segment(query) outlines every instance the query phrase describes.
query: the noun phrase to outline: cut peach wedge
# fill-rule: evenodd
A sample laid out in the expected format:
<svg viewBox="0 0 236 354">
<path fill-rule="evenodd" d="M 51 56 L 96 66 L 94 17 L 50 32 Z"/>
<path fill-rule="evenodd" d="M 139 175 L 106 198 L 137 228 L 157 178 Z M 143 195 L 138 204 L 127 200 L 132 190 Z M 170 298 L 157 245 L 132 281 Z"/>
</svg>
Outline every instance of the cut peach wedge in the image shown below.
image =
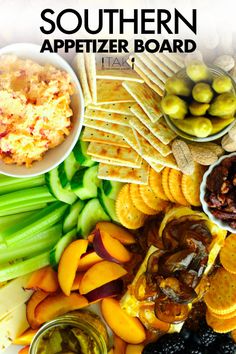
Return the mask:
<svg viewBox="0 0 236 354">
<path fill-rule="evenodd" d="M 124 341 L 131 344 L 140 344 L 146 339 L 146 335 L 145 330 L 138 318 L 132 317 L 125 312 L 121 307 L 118 301 L 112 298 L 107 298 L 102 300 L 101 304 L 101 308 L 102 314 L 109 327 L 113 330 L 114 333 Z"/>
<path fill-rule="evenodd" d="M 97 288 L 101 287 L 103 285 L 120 278 L 127 274 L 127 271 L 121 266 L 120 265 L 113 262 L 107 261 L 103 261 L 98 263 L 97 263 L 87 270 L 84 275 L 81 281 L 80 285 L 79 290 L 81 294 L 86 294 Z"/>
<path fill-rule="evenodd" d="M 121 263 L 129 262 L 131 260 L 132 256 L 132 255 L 125 247 L 120 241 L 112 237 L 105 231 L 101 231 L 96 229 L 94 238 L 93 242 L 93 246 L 95 251 L 100 257 L 110 261 Z"/>
<path fill-rule="evenodd" d="M 98 222 L 96 225 L 96 229 L 100 231 L 100 232 L 104 231 L 106 232 L 112 237 L 120 241 L 122 244 L 127 245 L 133 244 L 137 241 L 135 241 L 135 237 L 129 232 L 122 227 L 117 225 L 113 223 L 104 221 L 105 222 Z M 92 235 L 90 235 L 91 237 L 92 239 Z"/>
<path fill-rule="evenodd" d="M 104 260 L 94 251 L 90 251 L 92 252 L 87 252 L 81 256 L 77 269 L 78 272 L 85 271 L 89 269 L 92 266 L 98 262 Z"/>
<path fill-rule="evenodd" d="M 72 291 L 80 290 L 79 289 L 79 287 L 82 279 L 85 273 L 83 272 L 78 272 L 75 277 L 71 290 Z"/>
<path fill-rule="evenodd" d="M 64 294 L 68 296 L 70 295 L 73 284 L 78 266 L 82 254 L 86 252 L 88 244 L 88 240 L 78 240 L 74 241 L 66 248 L 61 257 L 58 268 L 58 278 L 60 286 Z"/>
<path fill-rule="evenodd" d="M 30 278 L 27 284 L 26 289 L 31 289 L 35 290 L 39 289 L 44 291 L 47 292 L 55 292 L 58 290 L 59 286 L 57 275 L 57 273 L 49 266 L 42 268 L 34 272 Z"/>
<path fill-rule="evenodd" d="M 32 329 L 30 328 L 28 329 L 13 341 L 13 344 L 18 345 L 26 346 L 31 344 L 33 338 L 37 332 L 39 330 L 35 329 Z"/>
<path fill-rule="evenodd" d="M 27 320 L 32 329 L 36 329 L 39 328 L 40 324 L 41 323 L 38 323 L 35 317 L 35 310 L 39 303 L 43 301 L 45 298 L 49 296 L 49 293 L 44 292 L 40 290 L 34 292 L 27 303 L 26 310 L 26 314 Z"/>
<path fill-rule="evenodd" d="M 88 305 L 88 301 L 85 297 L 80 295 L 74 292 L 67 296 L 63 294 L 59 294 L 53 295 L 47 298 L 38 305 L 35 310 L 35 316 L 37 323 L 41 324 L 65 313 L 82 308 Z"/>
</svg>

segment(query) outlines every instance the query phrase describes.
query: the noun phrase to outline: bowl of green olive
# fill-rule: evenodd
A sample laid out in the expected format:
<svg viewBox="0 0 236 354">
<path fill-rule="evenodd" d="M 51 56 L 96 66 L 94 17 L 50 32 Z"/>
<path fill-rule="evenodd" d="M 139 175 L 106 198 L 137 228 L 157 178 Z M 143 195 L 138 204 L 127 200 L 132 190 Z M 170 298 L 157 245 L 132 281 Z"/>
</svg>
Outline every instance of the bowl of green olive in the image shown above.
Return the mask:
<svg viewBox="0 0 236 354">
<path fill-rule="evenodd" d="M 163 114 L 166 121 L 170 128 L 178 135 L 188 140 L 203 142 L 216 140 L 226 134 L 235 121 L 236 105 L 236 86 L 234 81 L 229 74 L 220 68 L 212 65 L 207 65 L 202 62 L 195 61 L 190 63 L 179 71 L 173 76 L 167 79 L 165 86 L 165 91 L 161 103 Z"/>
</svg>

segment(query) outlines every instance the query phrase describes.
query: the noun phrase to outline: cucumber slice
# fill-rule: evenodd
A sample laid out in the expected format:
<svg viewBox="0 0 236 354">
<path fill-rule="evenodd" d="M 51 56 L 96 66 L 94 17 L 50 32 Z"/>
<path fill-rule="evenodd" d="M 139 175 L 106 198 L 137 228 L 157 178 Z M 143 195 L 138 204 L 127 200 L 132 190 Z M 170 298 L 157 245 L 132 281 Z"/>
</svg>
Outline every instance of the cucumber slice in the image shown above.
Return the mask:
<svg viewBox="0 0 236 354">
<path fill-rule="evenodd" d="M 107 214 L 103 209 L 98 199 L 92 199 L 87 202 L 87 203 L 80 214 L 78 220 L 77 231 L 78 229 L 78 234 L 84 238 L 86 238 L 95 226 L 98 221 L 110 221 L 110 217 Z"/>
<path fill-rule="evenodd" d="M 89 144 L 88 142 L 84 142 L 80 140 L 78 140 L 73 150 L 73 151 L 75 158 L 80 165 L 83 166 L 90 167 L 96 164 L 87 153 L 87 149 Z"/>
<path fill-rule="evenodd" d="M 57 266 L 60 260 L 61 256 L 65 249 L 70 243 L 76 239 L 77 232 L 76 227 L 66 234 L 61 238 L 50 252 L 50 263 L 52 267 L 57 268 Z"/>
<path fill-rule="evenodd" d="M 84 206 L 84 202 L 80 200 L 79 200 L 72 205 L 71 205 L 69 210 L 68 210 L 67 214 L 64 219 L 63 224 L 63 232 L 66 233 L 73 229 L 77 225 L 78 217 L 80 212 L 83 208 Z"/>
<path fill-rule="evenodd" d="M 110 198 L 106 196 L 102 189 L 98 188 L 98 199 L 101 205 L 105 211 L 111 218 L 114 221 L 118 223 L 119 223 L 119 219 L 117 217 L 116 213 L 115 200 Z"/>
<path fill-rule="evenodd" d="M 33 213 L 29 218 L 23 220 L 15 225 L 12 226 L 5 230 L 0 232 L 0 238 L 6 242 L 8 246 L 24 239 L 31 236 L 32 234 L 41 232 L 56 224 L 60 220 L 61 220 L 68 206 L 65 204 L 60 202 L 56 202 L 37 213 Z"/>
<path fill-rule="evenodd" d="M 79 170 L 80 166 L 80 165 L 76 160 L 73 152 L 70 153 L 70 154 L 62 164 L 60 164 L 58 168 L 59 172 L 59 176 L 62 187 L 65 187 L 71 180 L 76 171 Z"/>
<path fill-rule="evenodd" d="M 112 199 L 116 200 L 119 192 L 122 187 L 124 184 L 121 182 L 112 181 L 108 180 L 102 180 L 102 187 L 104 192 L 106 196 Z"/>
<path fill-rule="evenodd" d="M 52 194 L 59 200 L 68 204 L 72 204 L 76 201 L 77 197 L 73 192 L 65 188 L 63 188 L 60 182 L 58 168 L 55 168 L 47 173 L 45 176 L 46 182 Z"/>
<path fill-rule="evenodd" d="M 76 172 L 76 173 L 72 179 L 71 183 L 71 187 L 75 194 L 82 200 L 93 198 L 97 197 L 97 189 L 100 184 L 100 181 L 97 176 L 98 172 L 98 165 L 96 165 L 89 168 L 80 170 Z"/>
</svg>

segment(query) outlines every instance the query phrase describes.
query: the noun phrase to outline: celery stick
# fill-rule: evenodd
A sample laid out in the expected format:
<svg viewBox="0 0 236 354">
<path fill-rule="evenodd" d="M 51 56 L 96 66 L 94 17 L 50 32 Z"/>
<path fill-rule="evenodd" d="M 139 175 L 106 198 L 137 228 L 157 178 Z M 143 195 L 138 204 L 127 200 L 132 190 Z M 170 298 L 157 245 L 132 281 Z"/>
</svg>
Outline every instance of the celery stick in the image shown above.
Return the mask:
<svg viewBox="0 0 236 354">
<path fill-rule="evenodd" d="M 24 212 L 17 214 L 13 215 L 9 215 L 0 217 L 0 228 L 1 230 L 5 229 L 10 226 L 12 226 L 14 223 L 24 219 L 25 218 L 29 217 L 32 213 L 31 211 L 27 211 L 29 212 Z"/>
<path fill-rule="evenodd" d="M 45 185 L 44 175 L 41 176 L 40 176 L 32 178 L 22 178 L 6 181 L 1 181 L 1 178 L 0 181 L 0 195 L 1 195 L 19 190 Z M 11 178 L 13 177 L 9 177 L 7 178 Z"/>
<path fill-rule="evenodd" d="M 47 229 L 57 223 L 63 216 L 68 206 L 61 202 L 57 202 L 50 205 L 44 209 L 37 213 L 35 213 L 27 219 L 22 221 L 15 225 L 3 231 L 0 231 L 0 237 L 6 242 L 8 246 L 24 239 L 30 236 L 34 233 L 38 233 Z"/>
<path fill-rule="evenodd" d="M 6 205 L 14 204 L 18 202 L 22 202 L 26 200 L 30 200 L 35 198 L 39 198 L 52 196 L 52 194 L 51 194 L 46 186 L 41 186 L 39 187 L 31 188 L 24 190 L 20 190 L 10 193 L 0 196 L 0 209 L 1 209 Z"/>
<path fill-rule="evenodd" d="M 24 212 L 32 211 L 42 209 L 48 206 L 47 205 L 47 204 L 43 202 L 32 205 L 29 205 L 24 207 L 20 206 L 19 208 L 19 206 L 3 212 L 1 212 L 1 216 L 8 216 Z M 0 224 L 0 232 L 2 231 L 1 226 Z"/>
<path fill-rule="evenodd" d="M 54 226 L 47 230 L 39 234 L 41 238 L 37 235 L 38 237 L 37 242 L 31 240 L 27 240 L 27 242 L 21 244 L 17 244 L 17 248 L 16 246 L 7 247 L 6 249 L 0 249 L 0 264 L 2 264 L 13 261 L 17 259 L 22 258 L 31 257 L 37 254 L 44 252 L 53 248 L 53 246 L 57 243 L 61 236 L 62 232 L 62 225 L 61 224 Z"/>
<path fill-rule="evenodd" d="M 53 196 L 49 196 L 47 197 L 40 197 L 28 200 L 28 199 L 15 203 L 3 206 L 4 207 L 0 208 L 0 216 L 2 216 L 12 214 L 12 209 L 13 211 L 16 209 L 22 207 L 22 208 L 29 207 L 36 205 L 40 203 L 46 203 L 55 202 L 56 200 Z"/>
<path fill-rule="evenodd" d="M 29 238 L 28 236 L 27 238 L 17 242 L 17 248 L 28 247 L 29 244 L 32 243 L 40 243 L 45 241 L 45 239 L 48 239 L 48 233 L 50 233 L 52 235 L 59 235 L 59 239 L 61 237 L 62 233 L 62 223 L 57 223 L 57 224 L 42 232 L 36 234 L 32 234 Z M 16 248 L 16 245 L 7 246 L 6 243 L 1 243 L 0 246 L 0 253 L 4 252 L 2 251 L 11 249 Z"/>
<path fill-rule="evenodd" d="M 26 260 L 20 261 L 10 265 L 6 265 L 0 268 L 0 282 L 6 281 L 30 273 L 48 265 L 49 265 L 49 251 L 48 251 L 41 254 L 33 257 Z"/>
<path fill-rule="evenodd" d="M 16 184 L 24 182 L 28 182 L 36 180 L 40 180 L 43 183 L 45 183 L 45 176 L 43 175 L 32 177 L 23 177 L 25 178 L 19 177 L 14 177 L 8 176 L 1 174 L 0 177 L 0 187 L 11 184 Z"/>
</svg>

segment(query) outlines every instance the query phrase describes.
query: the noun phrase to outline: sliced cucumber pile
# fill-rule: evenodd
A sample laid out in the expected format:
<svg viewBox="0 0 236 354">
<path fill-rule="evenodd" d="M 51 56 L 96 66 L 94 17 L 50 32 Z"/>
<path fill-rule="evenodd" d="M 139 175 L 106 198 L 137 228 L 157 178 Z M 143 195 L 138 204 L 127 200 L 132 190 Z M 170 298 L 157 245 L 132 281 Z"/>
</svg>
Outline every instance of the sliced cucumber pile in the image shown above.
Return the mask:
<svg viewBox="0 0 236 354">
<path fill-rule="evenodd" d="M 59 200 L 68 204 L 72 204 L 76 201 L 77 197 L 74 192 L 71 191 L 63 187 L 60 181 L 58 168 L 54 168 L 54 169 L 48 172 L 45 177 L 47 185 L 52 194 Z"/>
<path fill-rule="evenodd" d="M 106 212 L 105 212 L 98 199 L 95 198 L 88 201 L 85 206 L 82 210 L 78 218 L 78 223 L 77 227 L 78 235 L 83 237 L 86 238 L 95 226 L 98 221 L 110 221 L 110 218 Z"/>
<path fill-rule="evenodd" d="M 115 200 L 110 198 L 106 196 L 103 190 L 99 188 L 98 191 L 98 199 L 105 212 L 109 215 L 112 220 L 116 222 L 119 222 L 119 220 L 116 215 L 115 204 Z"/>
<path fill-rule="evenodd" d="M 77 226 L 78 218 L 79 215 L 84 206 L 84 202 L 82 200 L 78 200 L 72 205 L 70 207 L 66 213 L 65 214 L 63 224 L 63 232 L 66 233 L 73 229 L 73 228 Z"/>
<path fill-rule="evenodd" d="M 96 165 L 89 168 L 80 170 L 76 172 L 72 179 L 71 183 L 71 187 L 74 193 L 82 200 L 84 200 L 94 198 L 97 196 L 97 192 L 100 181 L 97 176 L 98 170 L 98 165 Z"/>
</svg>

